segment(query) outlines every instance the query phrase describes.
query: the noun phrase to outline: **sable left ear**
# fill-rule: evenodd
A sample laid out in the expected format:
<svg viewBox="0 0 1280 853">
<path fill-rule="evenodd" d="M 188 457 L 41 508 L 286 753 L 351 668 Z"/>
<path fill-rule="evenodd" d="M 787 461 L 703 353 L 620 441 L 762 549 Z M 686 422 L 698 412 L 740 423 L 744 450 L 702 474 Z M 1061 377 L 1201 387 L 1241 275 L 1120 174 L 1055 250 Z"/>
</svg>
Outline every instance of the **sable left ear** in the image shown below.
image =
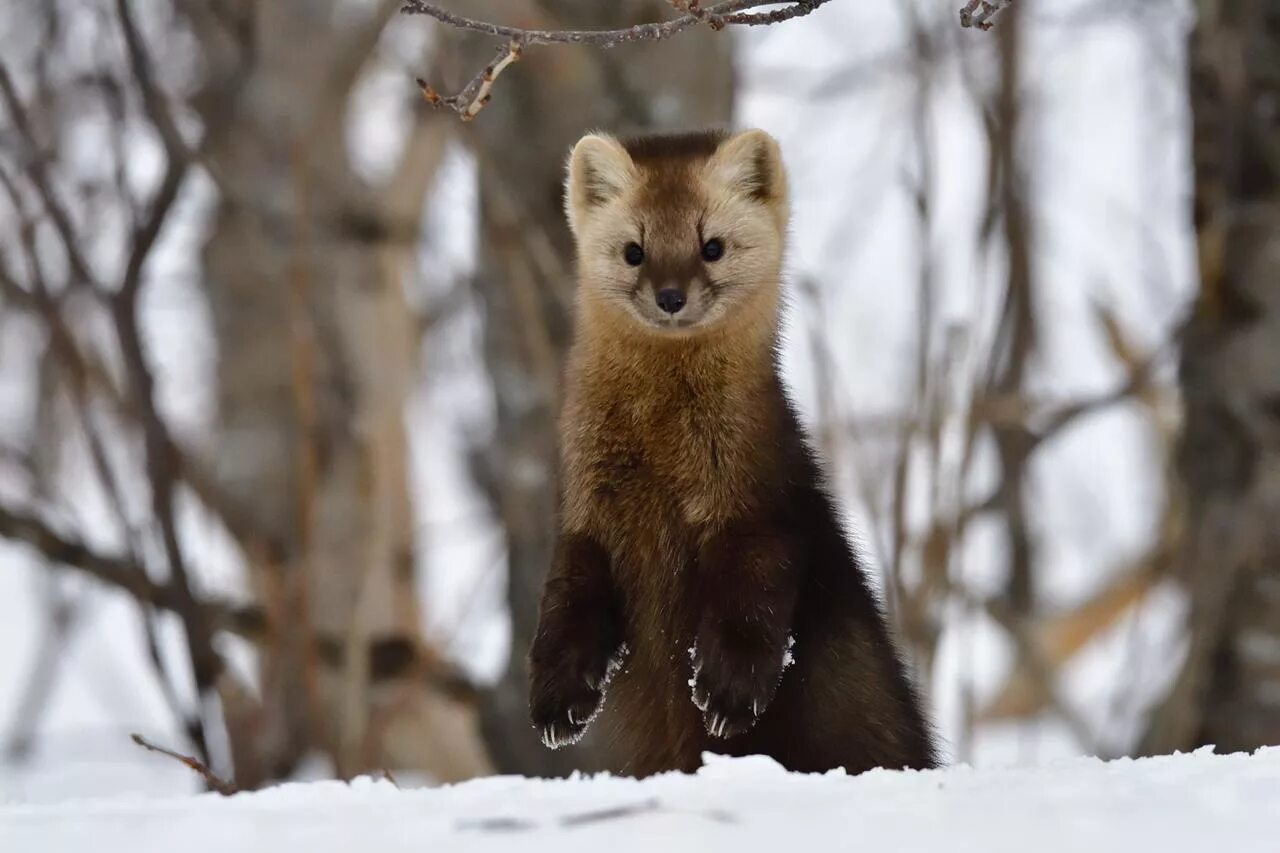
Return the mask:
<svg viewBox="0 0 1280 853">
<path fill-rule="evenodd" d="M 569 156 L 565 189 L 565 209 L 571 231 L 577 234 L 583 221 L 598 207 L 618 197 L 636 177 L 634 163 L 624 147 L 614 138 L 605 134 L 587 134 L 575 146 Z"/>
<path fill-rule="evenodd" d="M 738 133 L 722 144 L 710 160 L 713 172 L 720 181 L 750 198 L 771 205 L 785 205 L 787 198 L 786 176 L 779 146 L 774 138 L 762 130 L 753 129 Z"/>
</svg>

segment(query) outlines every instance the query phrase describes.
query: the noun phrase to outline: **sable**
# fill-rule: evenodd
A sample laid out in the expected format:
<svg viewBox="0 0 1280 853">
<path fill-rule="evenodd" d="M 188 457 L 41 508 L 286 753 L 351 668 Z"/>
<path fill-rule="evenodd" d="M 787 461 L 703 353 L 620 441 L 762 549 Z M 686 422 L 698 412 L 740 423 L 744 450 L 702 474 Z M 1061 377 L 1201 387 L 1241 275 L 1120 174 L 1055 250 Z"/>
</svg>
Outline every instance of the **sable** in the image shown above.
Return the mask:
<svg viewBox="0 0 1280 853">
<path fill-rule="evenodd" d="M 760 131 L 653 136 L 627 140 L 591 134 L 577 144 L 567 167 L 566 210 L 579 252 L 579 286 L 561 429 L 561 498 L 559 539 L 541 603 L 540 626 L 530 653 L 532 721 L 552 748 L 576 741 L 592 723 L 600 729 L 615 771 L 633 775 L 697 768 L 702 751 L 769 755 L 793 771 L 936 766 L 932 734 L 881 611 L 778 374 L 782 259 L 788 218 L 786 176 L 776 142 Z"/>
</svg>

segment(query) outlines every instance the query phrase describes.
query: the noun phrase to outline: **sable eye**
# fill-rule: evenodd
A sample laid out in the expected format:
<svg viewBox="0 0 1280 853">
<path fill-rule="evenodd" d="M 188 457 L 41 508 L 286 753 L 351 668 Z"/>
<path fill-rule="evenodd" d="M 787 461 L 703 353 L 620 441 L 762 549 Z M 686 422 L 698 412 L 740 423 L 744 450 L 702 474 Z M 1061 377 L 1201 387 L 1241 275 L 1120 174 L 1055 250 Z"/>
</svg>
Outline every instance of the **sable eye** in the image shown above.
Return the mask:
<svg viewBox="0 0 1280 853">
<path fill-rule="evenodd" d="M 724 255 L 724 246 L 722 241 L 718 238 L 712 238 L 704 243 L 702 247 L 701 254 L 703 259 L 709 262 L 713 262 L 718 260 Z"/>
<path fill-rule="evenodd" d="M 638 244 L 634 242 L 629 242 L 624 248 L 623 254 L 626 263 L 633 267 L 641 265 L 645 257 L 643 248 Z"/>
</svg>

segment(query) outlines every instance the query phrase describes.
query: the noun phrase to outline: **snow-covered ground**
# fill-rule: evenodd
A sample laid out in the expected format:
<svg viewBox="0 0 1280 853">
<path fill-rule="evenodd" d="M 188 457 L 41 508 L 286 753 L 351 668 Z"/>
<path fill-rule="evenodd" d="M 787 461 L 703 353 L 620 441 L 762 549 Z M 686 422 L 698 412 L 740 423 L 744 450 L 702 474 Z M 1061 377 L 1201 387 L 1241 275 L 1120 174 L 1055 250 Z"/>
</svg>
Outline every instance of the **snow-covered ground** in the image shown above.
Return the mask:
<svg viewBox="0 0 1280 853">
<path fill-rule="evenodd" d="M 1274 817 L 1280 807 L 1280 747 L 1248 756 L 1187 755 L 1111 762 L 1080 758 L 1036 768 L 897 772 L 875 771 L 858 776 L 789 774 L 765 758 L 725 759 L 713 756 L 696 776 L 674 774 L 641 781 L 606 777 L 552 781 L 496 777 L 438 789 L 398 790 L 389 780 L 295 784 L 225 799 L 215 795 L 85 800 L 52 805 L 0 804 L 0 851 L 181 851 L 200 853 L 399 851 L 593 851 L 788 851 L 958 851 L 1058 853 L 1157 850 L 1166 853 L 1212 850 L 1274 853 L 1278 846 Z"/>
</svg>

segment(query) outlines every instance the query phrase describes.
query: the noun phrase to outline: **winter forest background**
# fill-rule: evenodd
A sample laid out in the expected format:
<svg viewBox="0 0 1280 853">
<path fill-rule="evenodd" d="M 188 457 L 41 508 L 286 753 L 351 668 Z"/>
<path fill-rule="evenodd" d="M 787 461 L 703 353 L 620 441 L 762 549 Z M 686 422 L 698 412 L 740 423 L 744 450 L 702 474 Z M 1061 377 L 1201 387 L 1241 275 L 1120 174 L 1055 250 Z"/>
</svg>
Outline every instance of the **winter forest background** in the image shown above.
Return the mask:
<svg viewBox="0 0 1280 853">
<path fill-rule="evenodd" d="M 0 797 L 31 799 L 202 786 L 198 776 L 129 742 L 132 731 L 203 760 L 238 786 L 389 770 L 406 778 L 453 780 L 496 772 L 550 775 L 593 766 L 591 747 L 547 752 L 527 724 L 523 665 L 553 525 L 554 410 L 574 279 L 559 190 L 564 153 L 583 130 L 727 124 L 762 127 L 780 138 L 794 189 L 785 371 L 929 697 L 951 761 L 1035 764 L 1069 754 L 1140 755 L 1213 744 L 1223 751 L 1280 743 L 1280 99 L 1280 1 L 1265 0 L 1016 0 L 988 33 L 958 25 L 959 0 L 833 1 L 805 16 L 766 27 L 693 28 L 658 43 L 614 47 L 529 46 L 494 84 L 491 101 L 471 122 L 425 103 L 414 77 L 452 94 L 493 58 L 498 41 L 399 12 L 399 0 L 8 0 L 0 21 Z M 458 0 L 447 7 L 474 18 L 542 29 L 625 27 L 680 15 L 666 0 Z"/>
</svg>

